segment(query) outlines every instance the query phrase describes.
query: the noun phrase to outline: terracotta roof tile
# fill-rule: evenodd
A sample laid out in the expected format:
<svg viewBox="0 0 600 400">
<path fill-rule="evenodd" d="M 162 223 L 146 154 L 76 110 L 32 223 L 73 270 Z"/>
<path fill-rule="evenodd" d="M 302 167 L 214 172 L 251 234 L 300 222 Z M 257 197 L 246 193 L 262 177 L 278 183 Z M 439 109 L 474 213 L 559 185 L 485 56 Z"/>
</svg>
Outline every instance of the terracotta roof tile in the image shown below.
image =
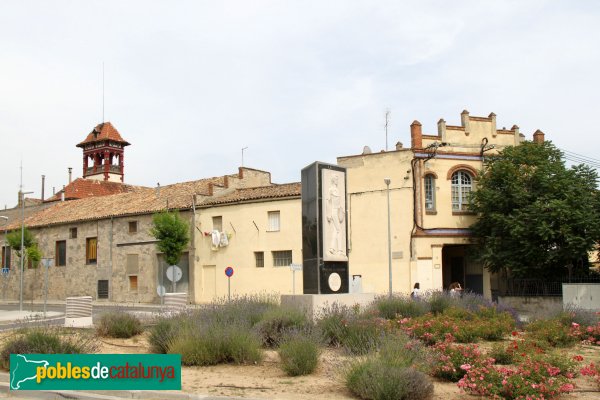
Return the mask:
<svg viewBox="0 0 600 400">
<path fill-rule="evenodd" d="M 64 188 L 65 200 L 71 200 L 92 197 L 104 196 L 121 193 L 130 192 L 144 188 L 144 187 L 125 184 L 118 182 L 103 181 L 91 179 L 77 178 Z M 46 202 L 58 201 L 61 200 L 63 189 L 51 197 L 46 200 Z"/>
<path fill-rule="evenodd" d="M 88 135 L 85 140 L 77 145 L 77 147 L 83 147 L 85 144 L 90 143 L 107 140 L 110 140 L 122 143 L 125 146 L 131 144 L 124 140 L 114 126 L 109 122 L 103 122 L 105 123 L 98 124 Z"/>
<path fill-rule="evenodd" d="M 207 199 L 198 206 L 201 207 L 231 203 L 273 198 L 298 197 L 301 195 L 301 183 L 290 183 L 288 184 L 275 184 L 268 186 L 253 188 L 238 189 L 232 192 L 219 196 L 212 197 Z"/>
<path fill-rule="evenodd" d="M 159 189 L 155 188 L 136 187 L 132 191 L 110 195 L 89 197 L 76 200 L 56 202 L 54 205 L 25 219 L 25 225 L 32 228 L 69 223 L 130 215 L 135 215 L 153 213 L 167 209 L 184 209 L 192 207 L 194 194 L 204 194 L 209 190 L 209 185 L 223 183 L 223 177 L 216 177 L 164 186 Z M 7 229 L 16 229 L 20 224 L 11 224 Z"/>
</svg>

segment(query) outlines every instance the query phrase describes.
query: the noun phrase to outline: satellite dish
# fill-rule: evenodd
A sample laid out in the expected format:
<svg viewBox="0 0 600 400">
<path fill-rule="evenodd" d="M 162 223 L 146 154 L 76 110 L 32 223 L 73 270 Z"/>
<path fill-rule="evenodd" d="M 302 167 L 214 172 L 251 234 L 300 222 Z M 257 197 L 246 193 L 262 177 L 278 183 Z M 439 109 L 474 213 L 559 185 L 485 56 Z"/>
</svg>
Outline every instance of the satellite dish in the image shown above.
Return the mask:
<svg viewBox="0 0 600 400">
<path fill-rule="evenodd" d="M 372 154 L 372 151 L 370 147 L 369 146 L 365 146 L 364 145 L 362 154 Z"/>
</svg>

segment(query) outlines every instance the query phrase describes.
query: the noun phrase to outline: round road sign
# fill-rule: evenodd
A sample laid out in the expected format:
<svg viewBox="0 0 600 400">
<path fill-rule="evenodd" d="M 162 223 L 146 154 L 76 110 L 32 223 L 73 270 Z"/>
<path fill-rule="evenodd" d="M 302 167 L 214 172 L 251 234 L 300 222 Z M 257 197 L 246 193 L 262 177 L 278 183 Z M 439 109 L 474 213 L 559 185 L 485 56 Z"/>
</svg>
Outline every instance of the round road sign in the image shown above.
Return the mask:
<svg viewBox="0 0 600 400">
<path fill-rule="evenodd" d="M 228 278 L 229 277 L 233 276 L 234 272 L 234 269 L 231 267 L 227 267 L 225 270 L 225 274 Z"/>
</svg>

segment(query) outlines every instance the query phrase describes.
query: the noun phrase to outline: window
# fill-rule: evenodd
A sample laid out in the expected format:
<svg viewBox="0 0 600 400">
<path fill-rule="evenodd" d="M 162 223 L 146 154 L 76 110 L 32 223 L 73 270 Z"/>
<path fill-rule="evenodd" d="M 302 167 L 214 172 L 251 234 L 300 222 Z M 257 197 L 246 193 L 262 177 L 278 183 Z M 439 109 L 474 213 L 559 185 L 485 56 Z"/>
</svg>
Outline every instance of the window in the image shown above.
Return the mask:
<svg viewBox="0 0 600 400">
<path fill-rule="evenodd" d="M 109 281 L 107 280 L 98 280 L 97 287 L 97 298 L 100 299 L 108 299 L 109 295 Z"/>
<path fill-rule="evenodd" d="M 282 266 L 289 266 L 292 262 L 292 252 L 291 250 L 287 250 L 285 251 L 274 251 L 272 252 L 273 258 L 273 266 L 277 267 Z"/>
<path fill-rule="evenodd" d="M 435 211 L 435 176 L 432 174 L 427 174 L 424 179 L 425 195 L 425 211 Z"/>
<path fill-rule="evenodd" d="M 272 212 L 268 212 L 268 223 L 269 223 L 268 227 L 268 231 L 279 231 L 280 229 L 280 211 L 270 211 Z"/>
<path fill-rule="evenodd" d="M 139 273 L 139 255 L 137 254 L 127 254 L 126 257 L 126 268 L 127 274 L 136 275 Z"/>
<path fill-rule="evenodd" d="M 136 233 L 138 228 L 137 223 L 137 221 L 129 221 L 129 233 Z"/>
<path fill-rule="evenodd" d="M 138 276 L 136 275 L 130 275 L 129 277 L 128 275 L 129 281 L 129 290 L 132 291 L 137 291 L 138 289 Z"/>
<path fill-rule="evenodd" d="M 254 255 L 255 255 L 256 267 L 259 268 L 264 268 L 264 252 L 255 252 Z"/>
<path fill-rule="evenodd" d="M 91 238 L 87 238 L 86 241 L 86 264 L 96 264 L 97 262 L 97 239 L 98 238 L 95 237 Z"/>
<path fill-rule="evenodd" d="M 69 229 L 69 236 L 72 240 L 73 239 L 77 238 L 77 228 L 75 227 Z"/>
<path fill-rule="evenodd" d="M 463 170 L 459 170 L 452 175 L 451 181 L 452 189 L 451 193 L 452 199 L 452 211 L 468 211 L 469 203 L 469 197 L 472 190 L 472 179 L 471 175 L 467 172 Z"/>
<path fill-rule="evenodd" d="M 66 266 L 66 241 L 62 240 L 64 241 L 56 241 L 55 250 L 55 266 Z"/>
<path fill-rule="evenodd" d="M 224 229 L 223 228 L 222 216 L 214 216 L 216 217 L 212 217 L 213 226 L 213 230 L 216 230 L 220 232 Z"/>
<path fill-rule="evenodd" d="M 2 249 L 2 259 L 0 264 L 1 264 L 3 268 L 7 268 L 10 269 L 11 265 L 11 247 L 9 246 L 3 246 Z"/>
</svg>

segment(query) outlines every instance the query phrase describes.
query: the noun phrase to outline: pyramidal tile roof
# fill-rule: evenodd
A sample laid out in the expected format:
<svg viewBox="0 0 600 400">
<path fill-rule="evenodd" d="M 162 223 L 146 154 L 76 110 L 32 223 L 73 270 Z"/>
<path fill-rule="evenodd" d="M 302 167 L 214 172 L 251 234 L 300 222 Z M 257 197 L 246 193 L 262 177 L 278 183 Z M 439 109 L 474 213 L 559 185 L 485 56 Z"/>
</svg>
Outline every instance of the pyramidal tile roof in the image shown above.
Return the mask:
<svg viewBox="0 0 600 400">
<path fill-rule="evenodd" d="M 115 127 L 109 122 L 104 122 L 97 125 L 88 135 L 85 140 L 78 144 L 77 143 L 77 147 L 82 147 L 86 144 L 101 141 L 110 140 L 121 143 L 126 146 L 131 144 L 123 139 Z"/>
<path fill-rule="evenodd" d="M 65 200 L 71 200 L 92 197 L 104 196 L 121 193 L 130 192 L 144 188 L 144 187 L 125 184 L 120 182 L 103 181 L 91 179 L 77 178 L 66 186 L 65 188 L 46 200 L 46 202 L 58 201 L 61 200 L 63 190 Z"/>
</svg>

